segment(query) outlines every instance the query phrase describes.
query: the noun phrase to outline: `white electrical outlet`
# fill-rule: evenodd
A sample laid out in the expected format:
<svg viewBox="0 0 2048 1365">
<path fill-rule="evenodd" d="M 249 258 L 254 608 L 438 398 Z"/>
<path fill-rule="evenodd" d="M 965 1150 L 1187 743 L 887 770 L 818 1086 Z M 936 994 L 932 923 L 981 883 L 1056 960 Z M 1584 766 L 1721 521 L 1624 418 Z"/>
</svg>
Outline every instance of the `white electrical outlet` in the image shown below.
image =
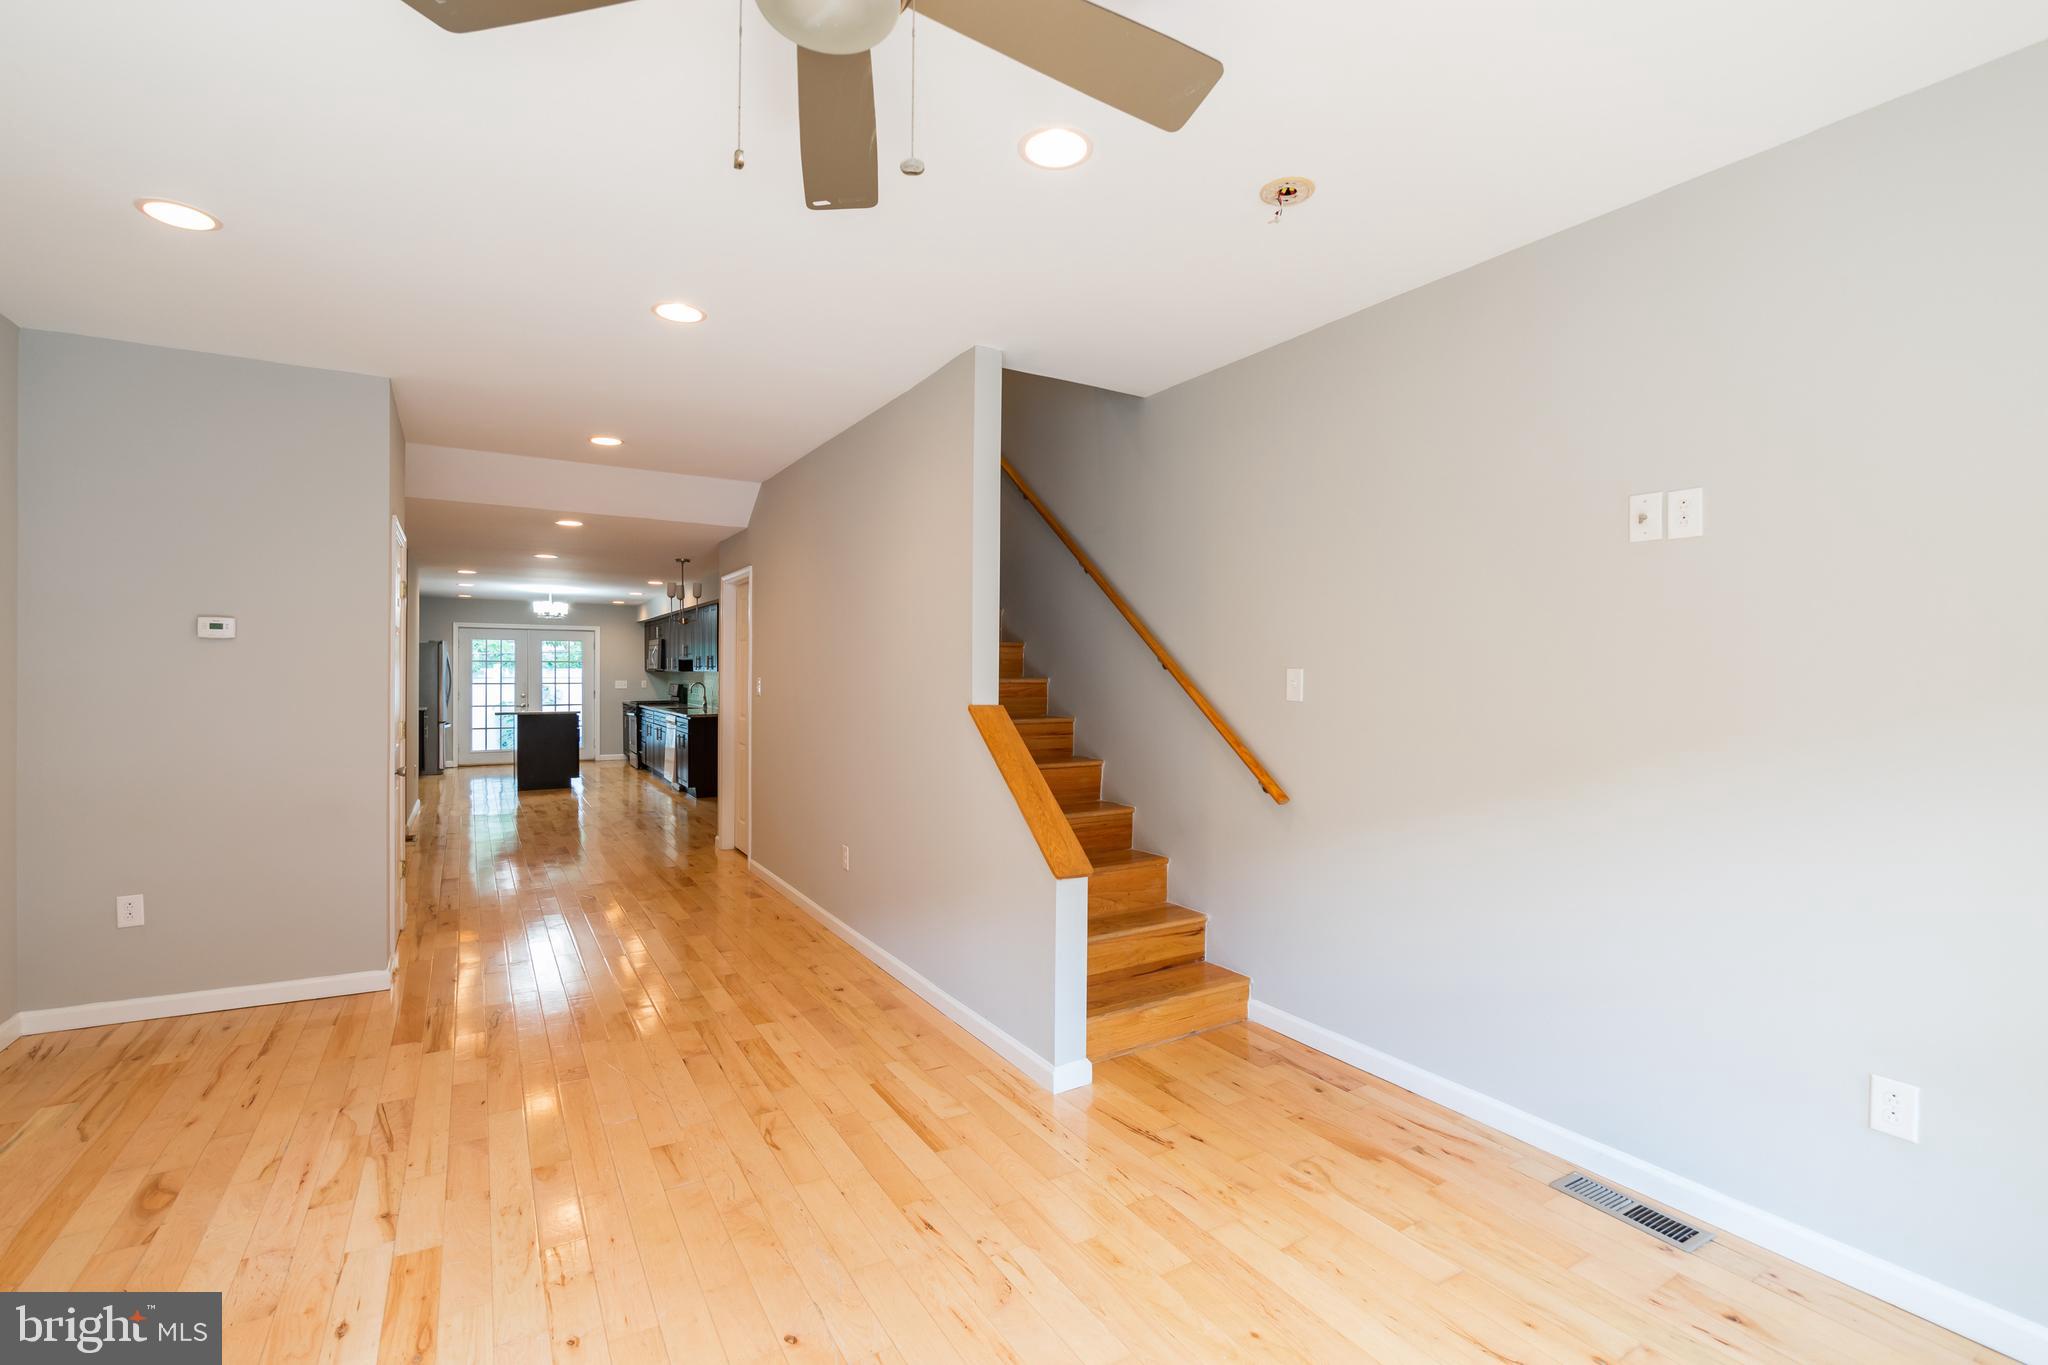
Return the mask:
<svg viewBox="0 0 2048 1365">
<path fill-rule="evenodd" d="M 1653 541 L 1664 537 L 1663 493 L 1632 495 L 1629 505 L 1629 541 L 1634 542 Z"/>
<path fill-rule="evenodd" d="M 1304 702 L 1305 684 L 1305 670 L 1300 668 L 1288 668 L 1285 672 L 1285 701 L 1290 702 Z"/>
<path fill-rule="evenodd" d="M 1669 539 L 1697 537 L 1703 535 L 1703 489 L 1694 488 L 1669 493 Z"/>
<path fill-rule="evenodd" d="M 117 916 L 117 928 L 122 928 L 142 926 L 145 922 L 144 895 L 117 896 L 116 908 Z"/>
<path fill-rule="evenodd" d="M 1871 1080 L 1869 1124 L 1874 1130 L 1915 1143 L 1919 1142 L 1920 1112 L 1920 1091 L 1918 1087 L 1873 1074 Z"/>
<path fill-rule="evenodd" d="M 840 848 L 842 869 L 850 872 L 850 846 L 842 844 Z"/>
<path fill-rule="evenodd" d="M 757 696 L 763 694 L 764 686 L 762 678 L 757 676 L 756 681 L 756 692 Z"/>
</svg>

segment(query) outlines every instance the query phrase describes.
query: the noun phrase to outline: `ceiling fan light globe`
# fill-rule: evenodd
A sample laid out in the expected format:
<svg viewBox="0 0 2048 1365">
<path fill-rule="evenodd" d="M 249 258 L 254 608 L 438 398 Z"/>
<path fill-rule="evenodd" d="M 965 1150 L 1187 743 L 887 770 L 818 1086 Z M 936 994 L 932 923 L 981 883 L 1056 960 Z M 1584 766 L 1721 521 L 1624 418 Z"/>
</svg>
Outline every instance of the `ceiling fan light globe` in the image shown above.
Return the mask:
<svg viewBox="0 0 2048 1365">
<path fill-rule="evenodd" d="M 812 51 L 832 55 L 849 55 L 867 51 L 888 37 L 901 14 L 900 0 L 756 0 L 763 17 L 783 36 Z"/>
</svg>

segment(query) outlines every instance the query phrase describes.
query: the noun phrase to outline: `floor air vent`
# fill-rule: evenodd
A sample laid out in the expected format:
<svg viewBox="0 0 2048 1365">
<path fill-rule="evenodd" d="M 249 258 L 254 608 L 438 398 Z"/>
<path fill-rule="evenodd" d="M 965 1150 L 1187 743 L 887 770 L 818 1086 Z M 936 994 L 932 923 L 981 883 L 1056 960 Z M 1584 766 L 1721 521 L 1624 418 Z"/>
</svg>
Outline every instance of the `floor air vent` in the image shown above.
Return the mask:
<svg viewBox="0 0 2048 1365">
<path fill-rule="evenodd" d="M 1692 1251 L 1712 1240 L 1712 1233 L 1679 1220 L 1622 1192 L 1607 1186 L 1581 1173 L 1573 1172 L 1550 1183 L 1553 1187 L 1595 1208 L 1636 1225 L 1662 1240 L 1682 1250 Z"/>
</svg>

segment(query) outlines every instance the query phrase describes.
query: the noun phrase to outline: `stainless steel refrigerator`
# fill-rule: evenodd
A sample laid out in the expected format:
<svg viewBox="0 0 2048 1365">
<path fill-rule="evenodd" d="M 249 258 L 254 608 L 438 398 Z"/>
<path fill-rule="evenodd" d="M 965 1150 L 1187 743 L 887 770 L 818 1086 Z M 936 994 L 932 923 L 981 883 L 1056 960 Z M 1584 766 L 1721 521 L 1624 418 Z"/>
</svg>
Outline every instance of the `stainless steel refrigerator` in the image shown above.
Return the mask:
<svg viewBox="0 0 2048 1365">
<path fill-rule="evenodd" d="M 421 641 L 418 678 L 420 710 L 423 714 L 420 739 L 419 771 L 423 776 L 440 774 L 451 754 L 454 720 L 452 658 L 446 641 Z"/>
</svg>

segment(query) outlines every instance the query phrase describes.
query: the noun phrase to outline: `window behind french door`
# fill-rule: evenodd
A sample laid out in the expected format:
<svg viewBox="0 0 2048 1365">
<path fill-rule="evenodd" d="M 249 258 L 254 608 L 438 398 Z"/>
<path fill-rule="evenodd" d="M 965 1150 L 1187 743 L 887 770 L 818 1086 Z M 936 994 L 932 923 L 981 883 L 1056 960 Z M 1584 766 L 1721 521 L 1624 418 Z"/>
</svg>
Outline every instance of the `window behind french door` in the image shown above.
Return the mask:
<svg viewBox="0 0 2048 1365">
<path fill-rule="evenodd" d="M 458 626 L 454 660 L 457 679 L 458 762 L 465 765 L 511 763 L 517 756 L 517 715 L 522 711 L 570 712 L 578 716 L 580 757 L 593 760 L 597 751 L 596 726 L 588 711 L 594 700 L 597 659 L 595 631 L 555 627 Z"/>
</svg>

